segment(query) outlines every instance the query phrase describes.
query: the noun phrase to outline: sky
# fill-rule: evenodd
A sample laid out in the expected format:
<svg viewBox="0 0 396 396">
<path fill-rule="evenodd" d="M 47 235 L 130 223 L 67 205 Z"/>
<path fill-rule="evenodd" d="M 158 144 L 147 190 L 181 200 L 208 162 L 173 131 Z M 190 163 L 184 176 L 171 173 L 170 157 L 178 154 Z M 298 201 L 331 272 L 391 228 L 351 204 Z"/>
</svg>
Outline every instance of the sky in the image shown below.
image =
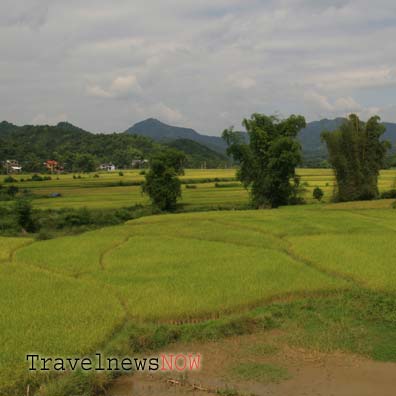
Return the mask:
<svg viewBox="0 0 396 396">
<path fill-rule="evenodd" d="M 233 125 L 240 127 L 242 119 L 256 112 L 286 117 L 291 114 L 302 114 L 309 121 L 358 113 L 364 120 L 377 113 L 385 121 L 396 123 L 396 0 L 163 0 L 0 0 L 0 119 L 18 124 L 55 124 L 60 121 L 67 121 L 93 132 L 123 131 L 135 123 L 151 116 L 173 125 L 191 127 L 202 133 L 218 136 L 223 129 Z"/>
</svg>

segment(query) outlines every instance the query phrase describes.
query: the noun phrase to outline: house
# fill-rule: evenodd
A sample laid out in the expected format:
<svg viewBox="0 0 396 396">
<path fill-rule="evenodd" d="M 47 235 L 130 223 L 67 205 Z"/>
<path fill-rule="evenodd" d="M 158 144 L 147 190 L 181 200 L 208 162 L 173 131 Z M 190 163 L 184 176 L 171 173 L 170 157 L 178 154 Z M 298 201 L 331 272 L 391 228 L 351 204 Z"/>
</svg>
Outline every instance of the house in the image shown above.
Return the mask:
<svg viewBox="0 0 396 396">
<path fill-rule="evenodd" d="M 59 173 L 63 171 L 64 170 L 57 161 L 53 160 L 46 160 L 48 161 L 44 162 L 44 166 L 52 173 Z"/>
<path fill-rule="evenodd" d="M 136 160 L 132 160 L 131 166 L 133 167 L 131 168 L 146 168 L 148 167 L 149 161 L 145 159 L 134 159 Z"/>
<path fill-rule="evenodd" d="M 22 170 L 22 168 L 18 161 L 14 160 L 6 160 L 4 163 L 4 167 L 6 170 L 6 172 L 7 174 L 12 173 L 20 173 Z"/>
<path fill-rule="evenodd" d="M 108 172 L 115 171 L 116 169 L 115 165 L 111 163 L 104 163 L 99 166 L 99 170 L 108 171 Z"/>
</svg>

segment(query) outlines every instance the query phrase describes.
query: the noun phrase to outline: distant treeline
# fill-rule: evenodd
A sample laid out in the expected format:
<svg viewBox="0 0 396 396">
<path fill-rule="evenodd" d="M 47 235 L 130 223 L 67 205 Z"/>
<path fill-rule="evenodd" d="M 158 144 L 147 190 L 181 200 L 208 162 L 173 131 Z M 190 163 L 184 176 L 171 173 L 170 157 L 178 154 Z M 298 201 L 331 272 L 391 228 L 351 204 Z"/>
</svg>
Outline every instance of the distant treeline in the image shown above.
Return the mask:
<svg viewBox="0 0 396 396">
<path fill-rule="evenodd" d="M 169 147 L 184 152 L 186 156 L 186 167 L 199 167 L 203 165 L 213 168 L 227 166 L 228 162 L 227 157 L 217 153 L 198 143 L 183 139 L 165 144 L 156 142 L 149 138 L 123 133 L 101 134 L 94 134 L 83 130 L 68 123 L 60 123 L 56 126 L 27 126 L 19 127 L 3 121 L 0 125 L 0 163 L 9 160 L 17 160 L 22 167 L 24 172 L 40 172 L 45 171 L 44 162 L 51 159 L 58 161 L 66 172 L 94 172 L 101 163 L 112 163 L 118 168 L 130 168 L 133 160 L 148 159 L 157 152 Z"/>
</svg>

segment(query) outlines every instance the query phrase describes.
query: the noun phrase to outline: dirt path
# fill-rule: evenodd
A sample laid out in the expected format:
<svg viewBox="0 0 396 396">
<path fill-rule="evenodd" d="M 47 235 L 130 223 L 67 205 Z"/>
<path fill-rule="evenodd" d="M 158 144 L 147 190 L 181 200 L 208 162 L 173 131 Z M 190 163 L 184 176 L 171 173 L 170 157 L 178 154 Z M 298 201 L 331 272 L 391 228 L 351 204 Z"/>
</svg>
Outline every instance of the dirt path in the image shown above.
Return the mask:
<svg viewBox="0 0 396 396">
<path fill-rule="evenodd" d="M 199 352 L 203 356 L 202 371 L 190 374 L 183 380 L 176 374 L 166 377 L 159 374 L 150 375 L 142 374 L 120 378 L 110 391 L 109 396 L 141 396 L 202 395 L 215 394 L 216 390 L 223 391 L 223 395 L 248 396 L 378 396 L 394 396 L 396 392 L 396 363 L 375 362 L 358 356 L 341 353 L 327 354 L 292 348 L 279 344 L 280 332 L 268 332 L 258 334 L 235 337 L 217 342 L 206 343 L 177 344 L 163 352 Z M 288 372 L 289 379 L 263 377 L 252 380 L 238 377 L 238 366 L 246 363 L 278 367 Z M 213 391 L 207 392 L 192 389 L 192 383 Z M 170 378 L 182 383 L 177 385 L 167 382 Z"/>
</svg>

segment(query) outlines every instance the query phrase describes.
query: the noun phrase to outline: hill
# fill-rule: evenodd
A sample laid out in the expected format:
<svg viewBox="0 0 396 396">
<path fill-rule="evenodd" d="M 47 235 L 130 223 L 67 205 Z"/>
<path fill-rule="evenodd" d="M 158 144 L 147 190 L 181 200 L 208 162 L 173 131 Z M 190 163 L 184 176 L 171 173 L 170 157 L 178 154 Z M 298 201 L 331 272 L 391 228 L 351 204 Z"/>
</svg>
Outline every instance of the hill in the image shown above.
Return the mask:
<svg viewBox="0 0 396 396">
<path fill-rule="evenodd" d="M 192 140 L 188 139 L 177 139 L 164 143 L 169 147 L 175 148 L 183 152 L 187 155 L 188 167 L 194 168 L 198 168 L 205 164 L 207 168 L 214 168 L 225 165 L 231 163 L 227 156 L 213 150 L 204 145 Z"/>
<path fill-rule="evenodd" d="M 0 164 L 7 159 L 15 159 L 19 161 L 25 171 L 39 172 L 44 170 L 43 163 L 50 158 L 60 161 L 67 171 L 93 171 L 102 162 L 113 162 L 117 168 L 129 168 L 134 159 L 149 158 L 156 151 L 163 148 L 165 144 L 157 142 L 147 137 L 122 133 L 104 134 L 93 134 L 69 123 L 62 122 L 55 126 L 41 125 L 37 126 L 27 125 L 20 127 L 5 121 L 0 124 Z M 214 151 L 209 148 L 191 140 L 186 139 L 176 140 L 172 141 L 168 140 L 166 145 L 176 148 L 185 153 L 188 159 L 188 166 L 200 167 L 205 161 L 207 167 L 223 167 L 227 160 L 226 156 Z"/>
<path fill-rule="evenodd" d="M 213 136 L 203 135 L 192 129 L 177 127 L 165 124 L 155 119 L 151 118 L 136 124 L 127 130 L 126 133 L 146 136 L 158 141 L 171 141 L 177 139 L 189 139 L 209 147 L 213 150 L 218 152 L 224 154 L 227 146 L 220 136 Z M 299 140 L 302 146 L 303 152 L 305 158 L 319 157 L 323 159 L 327 156 L 327 151 L 325 145 L 321 140 L 321 133 L 325 130 L 332 131 L 338 128 L 345 118 L 337 118 L 335 119 L 323 119 L 319 121 L 315 121 L 308 123 L 306 128 L 302 130 L 299 136 Z M 396 124 L 392 123 L 384 123 L 387 129 L 384 138 L 390 141 L 394 146 L 396 143 Z"/>
<path fill-rule="evenodd" d="M 124 132 L 126 133 L 139 135 L 151 138 L 155 140 L 163 142 L 166 141 L 180 139 L 188 139 L 197 142 L 210 148 L 211 149 L 224 154 L 226 149 L 226 145 L 222 138 L 218 136 L 210 136 L 201 134 L 190 128 L 185 128 L 168 125 L 154 118 L 150 118 L 135 124 Z"/>
</svg>

